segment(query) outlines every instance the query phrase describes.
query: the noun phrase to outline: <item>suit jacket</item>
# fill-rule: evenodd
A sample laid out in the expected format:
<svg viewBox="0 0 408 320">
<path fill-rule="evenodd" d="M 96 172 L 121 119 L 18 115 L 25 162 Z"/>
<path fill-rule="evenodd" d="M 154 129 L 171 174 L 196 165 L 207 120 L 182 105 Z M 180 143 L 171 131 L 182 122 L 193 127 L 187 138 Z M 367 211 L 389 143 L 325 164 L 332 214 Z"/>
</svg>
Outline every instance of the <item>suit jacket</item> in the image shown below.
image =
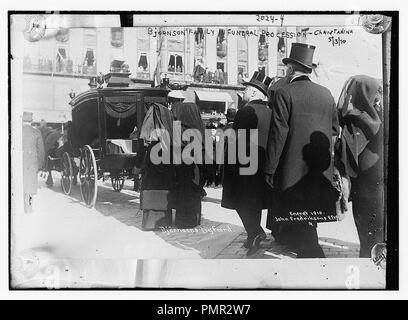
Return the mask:
<svg viewBox="0 0 408 320">
<path fill-rule="evenodd" d="M 308 173 L 308 166 L 304 159 L 304 148 L 308 145 L 313 145 L 313 149 L 319 150 L 326 149 L 331 153 L 332 147 L 332 136 L 337 136 L 339 131 L 338 118 L 335 103 L 330 91 L 326 88 L 314 83 L 305 75 L 294 79 L 289 83 L 282 86 L 276 90 L 271 105 L 272 113 L 266 158 L 265 173 L 272 175 L 274 186 L 278 190 L 285 190 L 295 185 Z M 332 162 L 323 173 L 331 182 L 332 178 Z M 314 163 L 319 160 L 324 163 L 324 159 L 314 159 Z"/>
<path fill-rule="evenodd" d="M 258 157 L 257 170 L 255 174 L 251 175 L 241 175 L 239 170 L 247 165 L 235 164 L 227 164 L 228 158 L 226 153 L 224 160 L 224 168 L 222 206 L 231 209 L 236 209 L 247 207 L 255 210 L 258 209 L 266 208 L 266 202 L 265 195 L 268 187 L 264 179 L 265 157 L 268 136 L 271 116 L 271 110 L 268 108 L 267 103 L 260 100 L 256 100 L 248 103 L 241 109 L 237 113 L 234 120 L 233 130 L 246 129 L 258 129 L 258 143 L 257 147 Z M 245 136 L 249 137 L 249 131 Z M 235 149 L 238 150 L 238 145 Z"/>
</svg>

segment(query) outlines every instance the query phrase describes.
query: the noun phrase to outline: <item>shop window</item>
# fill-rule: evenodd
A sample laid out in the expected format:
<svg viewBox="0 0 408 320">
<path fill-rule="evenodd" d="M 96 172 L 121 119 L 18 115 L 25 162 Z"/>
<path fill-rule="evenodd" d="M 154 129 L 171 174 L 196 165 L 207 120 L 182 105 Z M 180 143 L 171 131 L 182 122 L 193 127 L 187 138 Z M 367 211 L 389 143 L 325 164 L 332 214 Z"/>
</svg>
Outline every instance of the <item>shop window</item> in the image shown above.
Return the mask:
<svg viewBox="0 0 408 320">
<path fill-rule="evenodd" d="M 183 63 L 183 55 L 174 53 L 169 55 L 168 70 L 170 72 L 182 73 L 184 68 Z"/>
</svg>

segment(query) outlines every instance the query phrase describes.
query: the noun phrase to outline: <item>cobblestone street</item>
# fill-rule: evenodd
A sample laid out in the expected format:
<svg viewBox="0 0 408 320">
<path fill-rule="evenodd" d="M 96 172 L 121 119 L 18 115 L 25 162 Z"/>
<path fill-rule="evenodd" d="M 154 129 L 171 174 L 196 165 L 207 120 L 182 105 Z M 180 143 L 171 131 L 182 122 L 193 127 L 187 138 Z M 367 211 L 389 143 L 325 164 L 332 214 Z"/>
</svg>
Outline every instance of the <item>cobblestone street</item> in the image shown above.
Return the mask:
<svg viewBox="0 0 408 320">
<path fill-rule="evenodd" d="M 168 228 L 153 232 L 154 231 L 141 231 L 142 213 L 139 207 L 139 193 L 132 191 L 132 181 L 128 180 L 120 193 L 113 191 L 109 180 L 99 183 L 97 202 L 92 210 L 82 204 L 79 186 L 73 186 L 70 196 L 64 195 L 60 189 L 59 174 L 54 172 L 55 182 L 52 188 L 46 188 L 44 180 L 40 179 L 40 188 L 38 194 L 34 199 L 34 212 L 29 215 L 17 215 L 13 221 L 16 249 L 41 248 L 52 251 L 54 255 L 65 258 L 100 258 L 107 259 L 130 258 L 151 258 L 166 259 L 170 258 L 189 259 L 211 258 L 224 259 L 289 259 L 297 257 L 294 253 L 270 240 L 265 242 L 256 254 L 247 257 L 243 243 L 246 238 L 246 233 L 236 212 L 220 207 L 222 188 L 206 188 L 207 195 L 202 201 L 202 224 L 194 229 L 182 229 Z M 352 215 L 348 214 L 342 222 L 320 224 L 318 228 L 320 243 L 328 258 L 358 257 L 359 245 Z M 262 225 L 266 223 L 266 211 L 263 212 Z M 18 237 L 22 232 L 25 237 Z"/>
</svg>

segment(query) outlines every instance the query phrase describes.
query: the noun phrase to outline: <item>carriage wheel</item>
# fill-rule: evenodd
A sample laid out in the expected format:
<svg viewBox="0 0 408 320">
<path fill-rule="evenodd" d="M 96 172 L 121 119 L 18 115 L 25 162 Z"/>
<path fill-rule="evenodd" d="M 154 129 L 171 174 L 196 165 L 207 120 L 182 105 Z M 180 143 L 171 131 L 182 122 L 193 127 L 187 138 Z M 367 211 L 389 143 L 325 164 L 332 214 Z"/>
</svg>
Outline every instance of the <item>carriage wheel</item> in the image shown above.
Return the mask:
<svg viewBox="0 0 408 320">
<path fill-rule="evenodd" d="M 63 191 L 66 195 L 70 194 L 73 178 L 73 171 L 72 166 L 71 159 L 68 153 L 64 152 L 62 159 L 62 163 L 61 182 L 61 186 Z"/>
<path fill-rule="evenodd" d="M 113 188 L 116 192 L 120 192 L 122 189 L 124 185 L 124 180 L 125 180 L 123 176 L 112 176 L 111 179 L 112 186 Z"/>
<path fill-rule="evenodd" d="M 80 161 L 79 173 L 80 181 L 80 189 L 83 200 L 88 207 L 93 207 L 95 203 L 97 195 L 97 167 L 95 157 L 93 151 L 89 145 L 85 145 L 81 150 Z"/>
</svg>

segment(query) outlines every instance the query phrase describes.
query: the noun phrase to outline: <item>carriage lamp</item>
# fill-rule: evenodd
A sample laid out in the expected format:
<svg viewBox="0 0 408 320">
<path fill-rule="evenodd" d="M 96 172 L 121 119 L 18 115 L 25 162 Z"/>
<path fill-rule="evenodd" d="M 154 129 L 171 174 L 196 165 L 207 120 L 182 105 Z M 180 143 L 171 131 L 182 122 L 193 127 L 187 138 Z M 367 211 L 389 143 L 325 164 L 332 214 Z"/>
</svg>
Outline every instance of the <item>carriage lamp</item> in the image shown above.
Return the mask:
<svg viewBox="0 0 408 320">
<path fill-rule="evenodd" d="M 95 77 L 91 77 L 89 82 L 88 85 L 91 89 L 96 88 L 98 86 L 97 83 L 97 78 Z"/>
<path fill-rule="evenodd" d="M 102 88 L 102 86 L 105 81 L 104 76 L 101 71 L 100 73 L 99 71 L 99 74 L 97 78 L 97 82 L 100 88 L 101 86 Z"/>
<path fill-rule="evenodd" d="M 70 91 L 69 96 L 71 99 L 74 99 L 76 95 L 74 91 L 71 89 L 71 93 Z"/>
</svg>

